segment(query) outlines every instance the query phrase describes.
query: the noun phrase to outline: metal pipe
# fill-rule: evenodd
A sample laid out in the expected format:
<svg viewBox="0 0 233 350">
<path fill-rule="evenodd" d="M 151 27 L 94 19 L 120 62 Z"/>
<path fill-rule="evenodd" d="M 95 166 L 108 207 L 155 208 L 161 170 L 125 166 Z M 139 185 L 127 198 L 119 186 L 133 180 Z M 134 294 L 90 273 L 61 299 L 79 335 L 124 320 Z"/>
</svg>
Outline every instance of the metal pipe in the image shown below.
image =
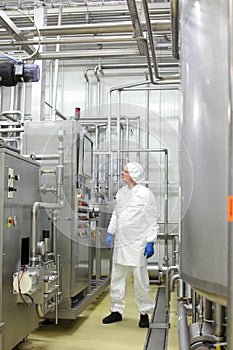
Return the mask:
<svg viewBox="0 0 233 350">
<path fill-rule="evenodd" d="M 53 209 L 52 216 L 52 225 L 53 225 L 52 229 L 53 235 L 54 255 L 56 259 L 56 247 L 57 219 L 57 214 L 56 210 L 62 209 L 63 205 L 63 188 L 64 178 L 63 180 L 64 174 L 63 170 L 64 168 L 64 136 L 65 134 L 63 130 L 58 133 L 59 142 L 58 151 L 58 165 L 56 169 L 57 171 L 56 185 L 57 189 L 57 203 L 36 202 L 33 204 L 32 215 L 32 233 L 31 238 L 32 256 L 31 260 L 34 267 L 35 266 L 36 256 L 36 243 L 37 221 L 37 213 L 38 209 L 42 208 L 47 209 Z"/>
<path fill-rule="evenodd" d="M 93 70 L 90 68 L 86 67 L 84 70 L 84 77 L 86 81 L 86 86 L 85 103 L 85 116 L 87 116 L 87 111 L 89 110 L 90 104 L 89 98 L 90 92 L 89 82 L 88 75 L 88 71 Z"/>
<path fill-rule="evenodd" d="M 142 3 L 143 3 L 144 13 L 146 21 L 146 24 L 147 30 L 150 46 L 152 58 L 153 65 L 155 77 L 157 79 L 161 79 L 161 76 L 159 76 L 155 49 L 153 36 L 152 29 L 151 25 L 149 12 L 147 0 L 143 0 Z"/>
<path fill-rule="evenodd" d="M 178 279 L 177 286 L 177 298 L 180 300 L 184 298 L 184 283 L 182 279 L 180 279 L 182 278 Z"/>
<path fill-rule="evenodd" d="M 140 116 L 138 116 L 137 119 L 137 135 L 136 140 L 137 138 L 137 144 L 140 145 Z M 140 162 L 140 154 L 138 151 L 137 156 L 137 162 L 141 163 Z"/>
<path fill-rule="evenodd" d="M 192 288 L 192 323 L 196 323 L 197 319 L 196 306 L 196 293 Z"/>
<path fill-rule="evenodd" d="M 212 302 L 206 298 L 204 298 L 204 321 L 207 322 L 212 322 L 213 318 L 212 306 Z"/>
<path fill-rule="evenodd" d="M 121 129 L 120 125 L 121 111 L 121 90 L 118 90 L 118 102 L 117 119 L 117 190 L 119 190 L 120 186 L 120 158 L 121 140 Z"/>
<path fill-rule="evenodd" d="M 49 116 L 51 120 L 52 118 L 53 110 L 52 105 L 53 101 L 52 103 L 53 89 L 53 66 L 54 60 L 50 60 L 49 73 L 50 78 L 49 81 L 49 103 L 46 103 L 46 100 L 45 103 L 46 104 L 50 107 L 49 112 Z"/>
<path fill-rule="evenodd" d="M 179 271 L 179 266 L 171 266 L 167 268 L 166 269 L 166 279 L 165 284 L 166 282 L 165 295 L 165 307 L 168 311 L 169 307 L 170 301 L 170 273 L 173 271 Z"/>
<path fill-rule="evenodd" d="M 146 148 L 149 148 L 150 144 L 149 145 L 150 125 L 150 91 L 148 90 L 146 90 L 146 122 L 145 120 L 146 128 Z M 146 172 L 147 176 L 149 173 L 149 153 L 147 153 L 146 164 L 147 165 Z M 149 83 L 148 86 L 149 88 Z"/>
<path fill-rule="evenodd" d="M 101 73 L 102 68 L 100 64 L 98 65 L 94 68 L 94 74 L 97 80 L 97 98 L 98 114 L 98 118 L 100 118 L 100 112 L 101 96 L 101 83 L 98 75 L 98 71 L 100 71 Z"/>
<path fill-rule="evenodd" d="M 174 58 L 178 60 L 179 60 L 180 56 L 179 58 L 179 0 L 171 0 L 170 7 L 171 5 L 171 21 L 172 39 L 172 53 Z"/>
<path fill-rule="evenodd" d="M 175 274 L 177 275 L 173 275 L 170 282 L 170 291 L 174 291 L 175 285 L 174 287 L 175 281 L 178 281 L 176 280 L 180 279 L 180 274 Z"/>
<path fill-rule="evenodd" d="M 153 90 L 151 91 L 160 90 L 177 90 L 179 89 L 179 85 L 174 84 L 172 85 L 161 85 L 157 84 L 159 85 L 155 85 L 152 87 L 153 86 L 142 88 L 122 88 L 122 91 L 142 91 Z"/>
<path fill-rule="evenodd" d="M 190 350 L 190 339 L 188 323 L 187 318 L 187 312 L 185 307 L 183 303 L 179 301 L 178 306 L 178 325 L 179 345 L 179 349 L 182 350 Z"/>
<path fill-rule="evenodd" d="M 113 198 L 113 181 L 112 176 L 113 172 L 112 165 L 112 157 L 110 156 L 111 152 L 111 120 L 112 116 L 111 115 L 112 111 L 111 100 L 111 95 L 114 90 L 115 89 L 110 89 L 108 93 L 108 102 L 107 106 L 108 108 L 108 122 L 107 137 L 108 155 L 109 153 L 108 164 L 108 170 L 107 168 L 108 175 L 107 173 L 108 181 L 108 189 L 109 187 L 108 196 L 108 202 L 110 203 Z"/>
<path fill-rule="evenodd" d="M 138 46 L 140 54 L 144 55 L 146 56 L 148 72 L 149 74 L 151 84 L 164 84 L 164 82 L 173 84 L 179 82 L 179 76 L 161 77 L 158 72 L 157 62 L 155 49 L 153 37 L 152 26 L 150 19 L 148 5 L 147 0 L 143 0 L 143 5 L 146 22 L 146 27 L 148 35 L 151 51 L 153 65 L 155 76 L 155 81 L 152 72 L 152 66 L 150 57 L 149 46 L 147 40 L 143 35 L 142 25 L 141 25 L 137 9 L 136 0 L 127 0 L 127 2 L 132 22 L 134 29 L 134 34 L 138 41 Z"/>
<path fill-rule="evenodd" d="M 0 129 L 0 134 L 9 133 L 13 133 L 24 132 L 24 128 L 20 127 L 21 128 L 4 128 Z"/>
<path fill-rule="evenodd" d="M 132 33 L 133 31 L 132 22 L 128 21 L 124 21 L 122 22 L 113 23 L 111 22 L 106 22 L 86 24 L 73 25 L 53 26 L 46 26 L 38 28 L 42 37 L 56 36 L 59 35 L 63 36 L 65 35 L 86 34 L 90 34 L 117 33 Z M 152 21 L 152 29 L 156 31 L 163 32 L 170 32 L 171 27 L 170 26 L 170 20 L 161 20 L 157 21 Z M 20 28 L 21 32 L 26 36 L 32 37 L 33 36 L 38 36 L 37 29 L 34 27 L 30 27 L 28 28 Z M 142 24 L 142 30 L 144 31 L 146 28 L 144 24 Z"/>
<path fill-rule="evenodd" d="M 54 121 L 56 120 L 56 116 L 57 96 L 58 81 L 59 69 L 59 60 L 57 59 L 55 60 L 54 77 L 53 95 L 53 100 L 52 107 L 53 105 L 52 121 Z M 58 24 L 59 27 L 61 25 L 62 17 L 62 7 L 59 7 Z M 60 50 L 60 44 L 56 44 L 56 52 L 59 52 Z M 59 35 L 57 38 L 59 39 Z"/>
<path fill-rule="evenodd" d="M 169 182 L 168 177 L 168 152 L 166 149 L 165 154 L 165 170 L 164 168 L 165 176 L 165 195 L 164 214 L 164 220 L 165 224 L 164 224 L 165 242 L 165 254 L 164 258 L 165 266 L 168 266 L 169 259 L 168 254 L 168 214 L 168 186 Z"/>
<path fill-rule="evenodd" d="M 108 36 L 106 37 L 100 36 L 97 38 L 91 37 L 87 37 L 82 39 L 78 37 L 73 39 L 69 38 L 58 38 L 54 39 L 46 38 L 42 41 L 41 40 L 40 45 L 69 44 L 86 44 L 88 45 L 94 43 L 92 44 L 107 43 L 124 43 L 128 44 L 130 43 L 134 43 L 136 39 L 134 37 L 130 36 L 126 37 L 120 36 Z M 0 46 L 16 46 L 25 44 L 29 44 L 29 43 L 34 45 L 38 44 L 38 40 L 35 39 L 31 39 L 23 41 L 19 41 L 12 39 L 12 41 L 5 41 L 3 40 L 0 44 Z"/>
<path fill-rule="evenodd" d="M 224 332 L 224 327 L 223 325 L 224 321 L 225 311 L 223 306 L 218 304 L 215 304 L 214 311 L 214 318 L 215 332 L 215 336 L 216 336 L 218 341 L 219 341 L 223 340 Z"/>
<path fill-rule="evenodd" d="M 34 267 L 35 266 L 36 256 L 36 225 L 37 213 L 38 209 L 44 208 L 45 209 L 61 209 L 63 206 L 63 202 L 59 203 L 54 203 L 40 202 L 36 202 L 33 204 L 32 215 L 32 228 L 31 241 L 32 253 L 31 251 L 32 256 L 31 260 Z"/>
</svg>

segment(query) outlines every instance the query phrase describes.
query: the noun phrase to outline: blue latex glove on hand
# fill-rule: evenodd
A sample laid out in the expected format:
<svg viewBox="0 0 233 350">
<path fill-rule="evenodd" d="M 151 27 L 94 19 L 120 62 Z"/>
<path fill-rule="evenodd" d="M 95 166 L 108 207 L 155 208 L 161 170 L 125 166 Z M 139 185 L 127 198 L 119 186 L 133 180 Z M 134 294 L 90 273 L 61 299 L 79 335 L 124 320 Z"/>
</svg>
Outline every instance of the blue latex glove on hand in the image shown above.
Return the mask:
<svg viewBox="0 0 233 350">
<path fill-rule="evenodd" d="M 145 255 L 147 259 L 151 257 L 152 255 L 153 257 L 154 251 L 154 242 L 151 242 L 147 243 L 147 244 L 144 251 L 144 257 Z"/>
<path fill-rule="evenodd" d="M 112 234 L 108 233 L 107 232 L 107 236 L 105 242 L 106 247 L 110 250 L 113 244 L 113 238 Z"/>
</svg>

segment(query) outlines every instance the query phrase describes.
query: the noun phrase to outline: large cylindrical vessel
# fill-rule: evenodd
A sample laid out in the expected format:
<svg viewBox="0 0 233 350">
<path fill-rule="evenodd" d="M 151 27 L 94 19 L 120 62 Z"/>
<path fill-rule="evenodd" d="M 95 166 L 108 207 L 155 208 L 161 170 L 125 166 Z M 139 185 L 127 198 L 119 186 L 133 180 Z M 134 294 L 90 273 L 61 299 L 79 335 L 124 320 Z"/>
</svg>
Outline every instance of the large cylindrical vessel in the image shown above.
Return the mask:
<svg viewBox="0 0 233 350">
<path fill-rule="evenodd" d="M 182 95 L 181 135 L 183 140 L 182 147 L 181 172 L 182 206 L 181 251 L 181 277 L 201 294 L 222 304 L 226 304 L 227 290 L 227 237 L 228 233 L 227 216 L 228 174 L 228 136 L 229 92 L 228 27 L 228 2 L 224 0 L 213 0 L 209 1 L 201 0 L 184 0 L 181 4 L 181 61 Z"/>
</svg>

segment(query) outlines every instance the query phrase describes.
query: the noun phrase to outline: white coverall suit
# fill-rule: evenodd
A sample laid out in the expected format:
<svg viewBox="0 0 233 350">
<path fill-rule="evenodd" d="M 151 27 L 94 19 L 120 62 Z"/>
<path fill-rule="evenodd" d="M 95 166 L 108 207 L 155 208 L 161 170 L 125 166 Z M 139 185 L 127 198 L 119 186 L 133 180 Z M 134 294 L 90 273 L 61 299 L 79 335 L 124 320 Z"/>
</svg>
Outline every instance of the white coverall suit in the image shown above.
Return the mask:
<svg viewBox="0 0 233 350">
<path fill-rule="evenodd" d="M 111 296 L 110 311 L 124 314 L 125 304 L 124 299 L 126 291 L 126 283 L 130 272 L 133 272 L 136 303 L 140 314 L 145 314 L 152 313 L 154 308 L 154 302 L 149 293 L 149 280 L 147 268 L 147 262 L 144 253 L 145 248 L 148 242 L 152 242 L 156 240 L 158 231 L 156 202 L 152 191 L 141 184 L 137 184 L 131 189 L 125 186 L 119 190 L 116 196 L 116 207 L 112 215 L 110 223 L 108 228 L 108 232 L 115 236 L 114 244 L 113 265 L 111 279 L 110 298 Z"/>
</svg>

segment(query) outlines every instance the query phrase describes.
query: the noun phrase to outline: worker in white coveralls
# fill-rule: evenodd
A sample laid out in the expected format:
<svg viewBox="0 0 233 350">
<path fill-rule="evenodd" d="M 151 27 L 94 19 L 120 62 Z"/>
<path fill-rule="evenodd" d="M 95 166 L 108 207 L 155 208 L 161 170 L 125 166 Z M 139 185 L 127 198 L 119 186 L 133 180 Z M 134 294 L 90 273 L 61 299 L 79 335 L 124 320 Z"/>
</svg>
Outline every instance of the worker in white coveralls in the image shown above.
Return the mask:
<svg viewBox="0 0 233 350">
<path fill-rule="evenodd" d="M 124 299 L 126 291 L 126 286 L 128 277 L 131 272 L 133 272 L 135 296 L 136 302 L 140 316 L 139 327 L 144 328 L 149 327 L 149 319 L 148 314 L 152 314 L 154 307 L 154 302 L 150 295 L 149 284 L 149 280 L 147 268 L 147 258 L 151 257 L 154 253 L 154 242 L 157 238 L 158 229 L 157 218 L 158 218 L 155 199 L 152 191 L 148 188 L 141 184 L 145 179 L 144 171 L 140 164 L 133 162 L 129 162 L 121 173 L 122 181 L 127 185 L 120 189 L 116 196 L 116 207 L 113 212 L 109 226 L 105 243 L 109 250 L 113 245 L 113 236 L 114 240 L 113 264 L 111 277 L 110 298 L 111 298 L 110 307 L 111 314 L 103 319 L 104 324 L 114 323 L 122 320 L 122 315 L 125 309 L 125 303 Z"/>
</svg>

